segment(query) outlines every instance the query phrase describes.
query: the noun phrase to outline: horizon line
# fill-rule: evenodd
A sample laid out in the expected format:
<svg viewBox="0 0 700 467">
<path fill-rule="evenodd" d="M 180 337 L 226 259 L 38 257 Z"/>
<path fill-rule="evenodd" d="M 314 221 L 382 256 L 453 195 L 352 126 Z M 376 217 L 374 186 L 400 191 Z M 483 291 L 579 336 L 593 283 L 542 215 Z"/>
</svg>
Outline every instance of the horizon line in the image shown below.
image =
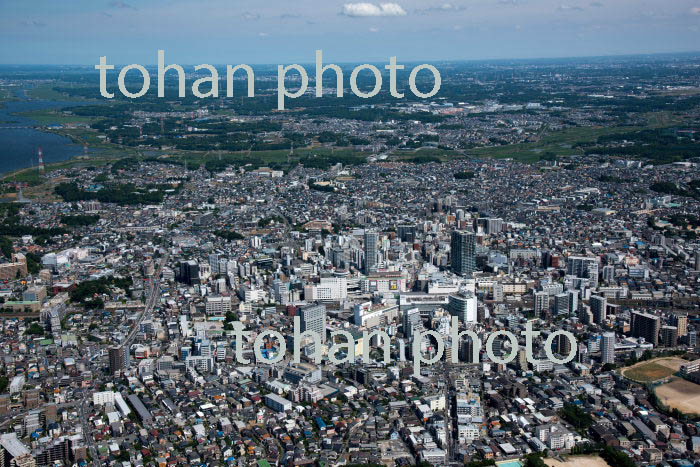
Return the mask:
<svg viewBox="0 0 700 467">
<path fill-rule="evenodd" d="M 468 63 L 491 62 L 506 62 L 510 61 L 521 62 L 551 60 L 579 60 L 592 59 L 650 57 L 659 56 L 696 55 L 700 56 L 700 49 L 696 50 L 665 52 L 633 53 L 595 55 L 549 56 L 514 58 L 515 57 L 493 58 L 471 58 L 430 60 L 430 63 Z M 47 63 L 6 63 L 0 62 L 0 67 L 44 66 L 45 67 L 92 67 L 96 64 L 55 63 L 51 64 Z M 375 60 L 363 61 L 324 61 L 324 64 L 328 63 L 332 63 L 340 65 L 351 65 L 363 63 L 375 64 L 380 62 Z M 269 66 L 274 67 L 282 63 L 262 62 L 247 62 L 244 64 L 263 66 Z M 400 62 L 409 64 L 418 63 L 425 63 L 425 59 L 413 59 Z M 141 63 L 141 65 L 148 67 L 157 67 L 158 63 Z M 183 66 L 195 66 L 202 63 L 177 63 Z M 295 62 L 296 64 L 305 65 L 315 65 L 315 62 Z M 213 66 L 227 66 L 227 63 L 209 63 Z M 116 66 L 124 66 L 129 65 L 129 63 L 112 63 Z"/>
</svg>

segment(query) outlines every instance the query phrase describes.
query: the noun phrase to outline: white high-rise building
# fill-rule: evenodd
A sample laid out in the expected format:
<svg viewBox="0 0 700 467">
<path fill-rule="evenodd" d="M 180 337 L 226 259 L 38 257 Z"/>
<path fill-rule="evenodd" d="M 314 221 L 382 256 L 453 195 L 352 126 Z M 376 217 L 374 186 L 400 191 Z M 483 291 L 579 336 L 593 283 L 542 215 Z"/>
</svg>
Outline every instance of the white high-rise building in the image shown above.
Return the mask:
<svg viewBox="0 0 700 467">
<path fill-rule="evenodd" d="M 615 333 L 611 332 L 603 333 L 601 350 L 602 354 L 601 362 L 604 364 L 607 363 L 615 363 Z"/>
<path fill-rule="evenodd" d="M 471 292 L 461 292 L 460 294 L 449 295 L 448 310 L 452 316 L 457 316 L 462 322 L 469 323 L 476 323 L 477 319 L 477 297 Z"/>
<path fill-rule="evenodd" d="M 313 284 L 309 285 L 304 288 L 305 298 L 308 301 L 339 301 L 347 299 L 347 277 L 322 277 L 319 284 Z"/>
</svg>

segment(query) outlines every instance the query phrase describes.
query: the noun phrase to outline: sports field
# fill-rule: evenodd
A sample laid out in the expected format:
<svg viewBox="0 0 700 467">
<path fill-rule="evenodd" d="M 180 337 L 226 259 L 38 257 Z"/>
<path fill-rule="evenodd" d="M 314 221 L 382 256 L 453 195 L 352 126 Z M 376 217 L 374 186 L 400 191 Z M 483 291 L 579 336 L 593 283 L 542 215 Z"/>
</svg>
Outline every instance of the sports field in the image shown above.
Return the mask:
<svg viewBox="0 0 700 467">
<path fill-rule="evenodd" d="M 643 383 L 657 381 L 671 376 L 679 370 L 681 365 L 687 361 L 676 357 L 664 357 L 638 363 L 629 367 L 622 369 L 622 375 L 635 381 Z"/>
<path fill-rule="evenodd" d="M 608 463 L 598 456 L 575 456 L 567 458 L 564 462 L 552 459 L 545 459 L 544 462 L 550 467 L 610 467 Z"/>
<path fill-rule="evenodd" d="M 680 378 L 675 378 L 670 382 L 662 385 L 656 388 L 656 394 L 661 402 L 668 407 L 677 409 L 684 413 L 693 414 L 700 414 L 700 385 Z"/>
</svg>

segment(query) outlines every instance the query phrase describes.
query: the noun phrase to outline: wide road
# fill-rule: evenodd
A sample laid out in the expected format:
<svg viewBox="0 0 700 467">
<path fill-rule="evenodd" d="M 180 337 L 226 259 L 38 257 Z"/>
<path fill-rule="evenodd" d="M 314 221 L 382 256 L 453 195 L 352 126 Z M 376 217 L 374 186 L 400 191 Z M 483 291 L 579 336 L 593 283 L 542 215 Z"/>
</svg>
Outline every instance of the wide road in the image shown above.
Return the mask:
<svg viewBox="0 0 700 467">
<path fill-rule="evenodd" d="M 126 347 L 128 351 L 139 330 L 141 324 L 146 317 L 150 317 L 156 304 L 160 301 L 160 284 L 159 279 L 163 269 L 168 259 L 167 252 L 160 260 L 146 293 L 147 293 L 147 298 L 145 306 L 143 310 L 134 324 L 126 339 L 122 342 L 121 346 L 122 348 Z"/>
</svg>

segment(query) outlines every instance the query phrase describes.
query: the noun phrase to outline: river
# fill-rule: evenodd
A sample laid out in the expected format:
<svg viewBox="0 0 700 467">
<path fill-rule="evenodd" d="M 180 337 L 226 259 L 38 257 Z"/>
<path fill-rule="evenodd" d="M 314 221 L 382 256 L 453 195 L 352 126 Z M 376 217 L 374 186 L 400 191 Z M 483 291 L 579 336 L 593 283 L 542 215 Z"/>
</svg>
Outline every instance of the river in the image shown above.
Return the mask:
<svg viewBox="0 0 700 467">
<path fill-rule="evenodd" d="M 44 163 L 59 162 L 83 154 L 83 147 L 72 142 L 69 138 L 40 130 L 33 127 L 38 124 L 30 118 L 12 114 L 30 111 L 81 105 L 85 105 L 85 103 L 29 99 L 23 89 L 16 94 L 20 100 L 0 103 L 0 174 L 38 165 L 38 148 L 42 147 Z"/>
</svg>

